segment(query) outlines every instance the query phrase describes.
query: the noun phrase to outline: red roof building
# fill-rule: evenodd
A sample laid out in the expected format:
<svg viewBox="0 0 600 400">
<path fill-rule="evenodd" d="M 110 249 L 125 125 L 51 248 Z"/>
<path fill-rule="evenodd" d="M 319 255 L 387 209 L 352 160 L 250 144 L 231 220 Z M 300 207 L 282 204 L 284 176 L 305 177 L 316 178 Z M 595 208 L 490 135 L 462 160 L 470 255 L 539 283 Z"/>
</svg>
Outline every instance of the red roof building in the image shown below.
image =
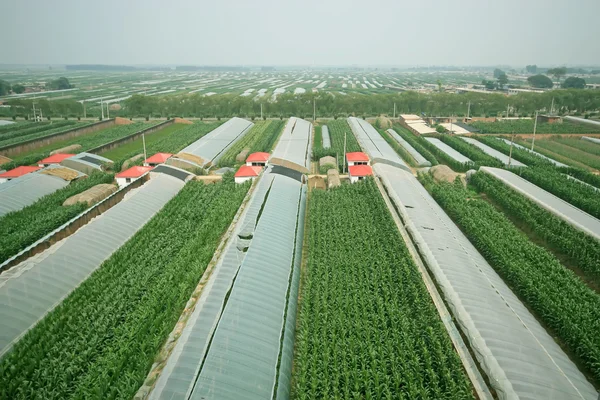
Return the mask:
<svg viewBox="0 0 600 400">
<path fill-rule="evenodd" d="M 270 158 L 270 154 L 265 152 L 256 152 L 249 155 L 246 160 L 246 165 L 249 166 L 265 166 Z"/>
<path fill-rule="evenodd" d="M 41 169 L 40 167 L 26 166 L 21 166 L 16 168 L 15 168 L 4 173 L 0 174 L 0 181 L 6 181 L 12 179 L 37 171 Z"/>
<path fill-rule="evenodd" d="M 152 167 L 142 166 L 134 166 L 120 173 L 115 176 L 117 178 L 138 178 L 140 177 L 152 169 Z"/>
<path fill-rule="evenodd" d="M 236 183 L 243 183 L 249 179 L 253 179 L 259 176 L 263 168 L 256 166 L 250 166 L 244 165 L 239 168 L 234 177 Z"/>
<path fill-rule="evenodd" d="M 144 165 L 146 166 L 162 164 L 166 162 L 169 158 L 173 156 L 173 154 L 169 153 L 157 153 L 152 156 L 148 158 L 144 161 Z"/>
<path fill-rule="evenodd" d="M 350 180 L 351 183 L 355 183 L 359 180 L 363 179 L 367 176 L 371 176 L 373 175 L 372 168 L 371 166 L 365 165 L 353 165 L 348 168 Z"/>
<path fill-rule="evenodd" d="M 71 157 L 75 156 L 75 154 L 55 154 L 50 156 L 39 161 L 38 164 L 41 167 L 47 166 L 51 164 L 59 164 L 64 160 Z"/>
<path fill-rule="evenodd" d="M 369 158 L 365 153 L 361 152 L 349 152 L 351 153 L 346 153 L 346 158 L 349 166 L 358 165 L 368 165 L 369 162 Z"/>
</svg>

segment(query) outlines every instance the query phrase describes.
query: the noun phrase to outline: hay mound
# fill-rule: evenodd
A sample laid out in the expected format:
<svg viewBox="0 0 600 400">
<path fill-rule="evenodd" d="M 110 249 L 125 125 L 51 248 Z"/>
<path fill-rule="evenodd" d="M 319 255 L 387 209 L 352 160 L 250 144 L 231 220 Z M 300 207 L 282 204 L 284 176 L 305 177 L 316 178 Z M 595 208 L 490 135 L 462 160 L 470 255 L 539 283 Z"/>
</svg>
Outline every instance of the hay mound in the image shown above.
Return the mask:
<svg viewBox="0 0 600 400">
<path fill-rule="evenodd" d="M 325 178 L 322 176 L 316 175 L 312 175 L 308 177 L 308 186 L 309 190 L 320 189 L 326 189 L 327 185 L 326 187 Z"/>
<path fill-rule="evenodd" d="M 198 156 L 188 153 L 182 153 L 184 152 L 174 155 L 173 157 L 188 161 L 196 164 L 200 166 L 204 165 L 206 162 L 204 159 Z"/>
<path fill-rule="evenodd" d="M 10 159 L 10 158 L 0 155 L 0 165 L 7 163 L 13 160 Z"/>
<path fill-rule="evenodd" d="M 236 162 L 240 162 L 241 163 L 245 162 L 246 159 L 250 150 L 249 148 L 244 148 L 236 157 Z"/>
<path fill-rule="evenodd" d="M 194 180 L 204 182 L 204 184 L 211 184 L 216 183 L 222 180 L 223 177 L 220 175 L 201 175 L 193 178 Z"/>
<path fill-rule="evenodd" d="M 109 106 L 109 109 L 113 111 L 117 111 L 121 110 L 122 106 L 121 108 L 120 104 L 114 104 L 114 103 Z"/>
<path fill-rule="evenodd" d="M 40 172 L 43 174 L 59 177 L 67 181 L 71 181 L 78 177 L 79 175 L 76 171 L 69 168 L 50 168 L 52 169 L 47 169 Z"/>
<path fill-rule="evenodd" d="M 332 156 L 326 156 L 319 159 L 319 167 L 322 167 L 326 165 L 336 166 L 337 164 L 336 159 Z"/>
<path fill-rule="evenodd" d="M 453 183 L 457 177 L 460 177 L 464 185 L 466 185 L 466 181 L 462 175 L 453 171 L 452 169 L 445 165 L 437 165 L 428 170 L 433 177 L 436 182 L 448 182 Z"/>
<path fill-rule="evenodd" d="M 131 124 L 134 122 L 130 120 L 125 118 L 119 117 L 115 117 L 115 119 L 114 120 L 116 125 L 126 125 Z"/>
<path fill-rule="evenodd" d="M 392 128 L 392 124 L 391 120 L 386 117 L 382 116 L 381 116 L 376 119 L 376 126 L 380 129 L 387 129 Z"/>
<path fill-rule="evenodd" d="M 82 146 L 78 144 L 74 144 L 69 146 L 68 146 L 54 150 L 55 151 L 50 152 L 50 155 L 59 154 L 66 154 L 75 153 L 79 150 L 80 150 Z"/>
<path fill-rule="evenodd" d="M 174 123 L 179 124 L 193 124 L 193 122 L 183 118 L 176 117 L 175 119 L 174 117 Z"/>
<path fill-rule="evenodd" d="M 331 169 L 327 171 L 327 178 L 328 188 L 331 189 L 331 188 L 340 186 L 341 182 L 340 183 L 339 171 L 336 169 Z"/>
<path fill-rule="evenodd" d="M 117 191 L 117 186 L 110 184 L 98 184 L 87 190 L 83 192 L 66 199 L 62 206 L 67 206 L 76 204 L 81 202 L 86 204 L 90 206 L 104 199 L 113 193 Z"/>
<path fill-rule="evenodd" d="M 129 168 L 131 166 L 137 161 L 144 158 L 144 154 L 139 154 L 135 156 L 130 158 L 124 162 L 123 162 L 120 173 L 121 172 L 122 172 Z"/>
</svg>

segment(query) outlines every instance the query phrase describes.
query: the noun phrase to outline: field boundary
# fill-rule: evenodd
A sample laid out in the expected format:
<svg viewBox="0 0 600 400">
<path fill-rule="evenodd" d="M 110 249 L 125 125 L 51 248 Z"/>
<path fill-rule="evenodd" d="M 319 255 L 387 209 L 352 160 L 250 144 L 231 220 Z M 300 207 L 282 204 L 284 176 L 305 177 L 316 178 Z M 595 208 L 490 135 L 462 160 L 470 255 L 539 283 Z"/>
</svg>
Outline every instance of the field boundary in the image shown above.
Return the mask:
<svg viewBox="0 0 600 400">
<path fill-rule="evenodd" d="M 17 265 L 33 256 L 42 252 L 49 248 L 56 243 L 70 236 L 93 219 L 119 203 L 130 190 L 140 187 L 142 184 L 149 180 L 148 172 L 146 175 L 119 190 L 92 206 L 35 242 L 7 260 L 0 265 L 0 274 Z"/>
<path fill-rule="evenodd" d="M 13 144 L 0 148 L 0 155 L 7 156 L 13 156 L 25 152 L 37 149 L 65 139 L 70 139 L 94 132 L 117 125 L 116 119 L 108 119 L 110 120 L 100 121 L 95 123 L 82 126 L 55 133 L 47 136 L 36 138 Z"/>
<path fill-rule="evenodd" d="M 120 146 L 120 145 L 134 141 L 139 138 L 143 134 L 150 134 L 163 129 L 175 123 L 175 120 L 168 120 L 159 124 L 146 128 L 142 130 L 129 135 L 104 144 L 88 150 L 87 153 L 98 154 L 110 150 Z"/>
</svg>

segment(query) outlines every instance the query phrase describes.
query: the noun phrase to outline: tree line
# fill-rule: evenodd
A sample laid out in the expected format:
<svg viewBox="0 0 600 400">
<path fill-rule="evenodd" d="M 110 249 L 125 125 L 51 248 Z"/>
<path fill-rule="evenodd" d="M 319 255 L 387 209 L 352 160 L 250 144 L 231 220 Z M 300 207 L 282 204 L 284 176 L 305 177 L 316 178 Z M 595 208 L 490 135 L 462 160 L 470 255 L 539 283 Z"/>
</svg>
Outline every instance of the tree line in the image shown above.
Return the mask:
<svg viewBox="0 0 600 400">
<path fill-rule="evenodd" d="M 542 93 L 522 93 L 511 96 L 501 93 L 469 93 L 459 94 L 446 92 L 420 93 L 411 91 L 376 94 L 349 93 L 345 94 L 324 92 L 299 94 L 288 93 L 280 94 L 274 102 L 269 96 L 257 99 L 231 94 L 204 96 L 200 94 L 153 96 L 135 95 L 121 103 L 122 109 L 109 112 L 111 116 L 161 118 L 168 117 L 225 118 L 235 116 L 260 119 L 262 106 L 263 117 L 273 118 L 295 116 L 310 118 L 313 114 L 313 102 L 315 103 L 317 117 L 373 116 L 383 114 L 393 116 L 395 106 L 397 116 L 401 113 L 424 114 L 428 116 L 465 116 L 470 108 L 470 116 L 496 116 L 506 112 L 508 105 L 512 115 L 529 116 L 536 111 L 547 112 L 554 99 L 554 110 L 561 114 L 584 115 L 592 111 L 600 111 L 600 90 L 563 89 L 549 91 Z M 56 100 L 36 99 L 36 109 L 42 109 L 44 117 L 83 117 L 83 105 L 71 99 Z M 32 100 L 22 99 L 14 99 L 5 102 L 11 107 L 1 109 L 5 116 L 23 117 L 31 113 Z M 100 113 L 99 107 L 88 107 L 87 116 L 99 117 Z"/>
</svg>

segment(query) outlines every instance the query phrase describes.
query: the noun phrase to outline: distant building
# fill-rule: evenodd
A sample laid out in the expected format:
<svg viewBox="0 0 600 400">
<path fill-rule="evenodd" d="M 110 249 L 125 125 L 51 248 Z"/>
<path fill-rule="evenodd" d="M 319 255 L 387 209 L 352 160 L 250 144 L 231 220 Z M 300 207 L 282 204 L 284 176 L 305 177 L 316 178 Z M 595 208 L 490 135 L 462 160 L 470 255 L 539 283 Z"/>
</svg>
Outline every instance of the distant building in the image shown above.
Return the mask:
<svg viewBox="0 0 600 400">
<path fill-rule="evenodd" d="M 50 165 L 57 165 L 59 164 L 66 159 L 67 159 L 76 155 L 74 154 L 55 154 L 50 156 L 39 161 L 38 164 L 39 167 L 46 167 Z"/>
<path fill-rule="evenodd" d="M 367 165 L 354 165 L 349 167 L 348 172 L 349 170 L 349 177 L 351 183 L 355 183 L 367 177 L 368 176 L 372 176 L 373 174 L 371 166 Z"/>
<path fill-rule="evenodd" d="M 158 165 L 160 164 L 164 164 L 167 160 L 173 156 L 173 154 L 169 153 L 157 153 L 152 156 L 148 158 L 144 161 L 144 166 L 149 166 L 153 167 Z"/>
<path fill-rule="evenodd" d="M 153 167 L 145 166 L 134 166 L 120 173 L 115 176 L 117 184 L 121 188 L 126 186 L 134 181 L 138 179 L 148 172 L 153 169 Z"/>
<path fill-rule="evenodd" d="M 235 183 L 243 183 L 249 180 L 252 180 L 259 176 L 263 168 L 256 166 L 250 166 L 244 165 L 239 168 L 234 177 Z"/>
<path fill-rule="evenodd" d="M 256 152 L 249 155 L 246 160 L 246 166 L 254 166 L 265 167 L 268 163 L 269 157 L 270 159 L 270 154 L 265 152 Z"/>
<path fill-rule="evenodd" d="M 362 152 L 349 152 L 351 153 L 346 153 L 346 158 L 349 168 L 350 166 L 361 165 L 369 165 L 369 160 L 370 162 L 368 155 Z"/>
<path fill-rule="evenodd" d="M 0 184 L 22 176 L 42 169 L 39 167 L 25 166 L 21 166 L 0 174 Z"/>
</svg>

